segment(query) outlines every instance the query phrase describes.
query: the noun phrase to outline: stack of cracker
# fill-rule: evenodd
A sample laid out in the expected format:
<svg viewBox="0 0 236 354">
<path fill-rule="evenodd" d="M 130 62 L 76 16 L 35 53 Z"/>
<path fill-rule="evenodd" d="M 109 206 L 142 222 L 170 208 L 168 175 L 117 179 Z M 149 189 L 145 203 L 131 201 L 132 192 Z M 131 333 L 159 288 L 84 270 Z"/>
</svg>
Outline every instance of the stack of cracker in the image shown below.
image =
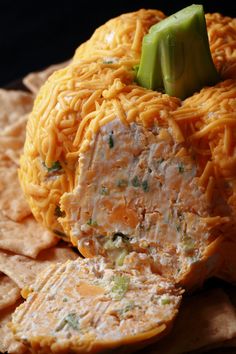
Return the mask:
<svg viewBox="0 0 236 354">
<path fill-rule="evenodd" d="M 30 209 L 25 200 L 18 181 L 18 176 L 19 158 L 23 148 L 27 119 L 27 115 L 32 109 L 34 97 L 32 93 L 17 91 L 8 91 L 1 89 L 0 94 L 0 211 L 0 352 L 17 353 L 22 353 L 26 351 L 23 345 L 14 340 L 13 335 L 8 326 L 11 316 L 15 309 L 23 300 L 21 292 L 22 289 L 29 286 L 34 280 L 36 275 L 45 267 L 49 264 L 59 262 L 64 262 L 68 259 L 73 259 L 77 258 L 77 254 L 70 248 L 65 245 L 59 245 L 57 237 L 38 224 L 31 213 Z M 42 79 L 46 79 L 45 72 Z M 41 85 L 41 81 L 37 82 Z"/>
</svg>

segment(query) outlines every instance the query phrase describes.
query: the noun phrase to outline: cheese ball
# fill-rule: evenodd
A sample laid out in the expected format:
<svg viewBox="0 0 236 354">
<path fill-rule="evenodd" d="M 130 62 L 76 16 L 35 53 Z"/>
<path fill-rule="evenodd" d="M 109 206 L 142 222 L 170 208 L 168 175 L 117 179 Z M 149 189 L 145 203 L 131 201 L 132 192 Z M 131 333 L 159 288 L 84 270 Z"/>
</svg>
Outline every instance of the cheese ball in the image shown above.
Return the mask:
<svg viewBox="0 0 236 354">
<path fill-rule="evenodd" d="M 235 136 L 236 24 L 234 19 L 216 14 L 206 15 L 210 46 L 214 62 L 221 76 L 221 83 L 211 87 L 206 87 L 183 101 L 158 91 L 149 90 L 139 86 L 135 80 L 136 67 L 140 60 L 142 38 L 153 24 L 163 19 L 164 15 L 158 10 L 141 10 L 133 13 L 122 15 L 97 29 L 90 40 L 78 48 L 70 65 L 52 75 L 41 89 L 37 97 L 28 123 L 26 140 L 19 174 L 22 187 L 35 217 L 48 228 L 75 245 L 85 257 L 101 255 L 118 264 L 122 263 L 130 252 L 145 253 L 150 259 L 154 271 L 184 286 L 193 287 L 200 284 L 208 277 L 217 273 L 225 261 L 224 252 L 219 252 L 223 240 L 231 238 L 235 231 Z"/>
</svg>

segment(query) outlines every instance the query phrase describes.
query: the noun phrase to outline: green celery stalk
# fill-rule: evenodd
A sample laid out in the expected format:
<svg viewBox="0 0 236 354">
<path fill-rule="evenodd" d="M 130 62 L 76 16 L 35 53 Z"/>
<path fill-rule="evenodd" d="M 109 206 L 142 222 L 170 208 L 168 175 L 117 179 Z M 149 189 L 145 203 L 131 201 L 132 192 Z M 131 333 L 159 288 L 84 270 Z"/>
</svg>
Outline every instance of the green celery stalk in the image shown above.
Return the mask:
<svg viewBox="0 0 236 354">
<path fill-rule="evenodd" d="M 220 79 L 212 60 L 209 44 L 204 13 L 202 5 L 191 5 L 174 14 L 151 27 L 148 34 L 143 39 L 141 59 L 137 75 L 137 82 L 142 86 L 149 89 L 164 91 L 170 95 L 183 99 L 191 95 L 206 85 L 213 85 Z"/>
</svg>

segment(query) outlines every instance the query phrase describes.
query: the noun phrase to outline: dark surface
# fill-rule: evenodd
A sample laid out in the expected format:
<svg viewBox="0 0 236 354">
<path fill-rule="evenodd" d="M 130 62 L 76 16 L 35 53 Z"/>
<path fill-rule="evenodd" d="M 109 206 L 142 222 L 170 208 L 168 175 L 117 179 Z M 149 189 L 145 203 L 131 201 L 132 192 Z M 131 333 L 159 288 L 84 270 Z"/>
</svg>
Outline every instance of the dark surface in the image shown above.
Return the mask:
<svg viewBox="0 0 236 354">
<path fill-rule="evenodd" d="M 89 38 L 95 29 L 109 19 L 122 13 L 137 10 L 140 8 L 159 8 L 167 14 L 175 12 L 185 6 L 191 5 L 194 1 L 167 1 L 161 0 L 157 1 L 149 0 L 116 0 L 105 1 L 103 0 L 94 2 L 82 0 L 60 1 L 20 1 L 0 0 L 0 86 L 4 86 L 10 82 L 22 77 L 30 71 L 41 69 L 53 63 L 60 62 L 69 58 L 73 55 L 74 51 L 79 44 Z M 233 1 L 214 0 L 195 2 L 204 4 L 205 12 L 219 12 L 236 18 L 236 8 Z"/>
</svg>

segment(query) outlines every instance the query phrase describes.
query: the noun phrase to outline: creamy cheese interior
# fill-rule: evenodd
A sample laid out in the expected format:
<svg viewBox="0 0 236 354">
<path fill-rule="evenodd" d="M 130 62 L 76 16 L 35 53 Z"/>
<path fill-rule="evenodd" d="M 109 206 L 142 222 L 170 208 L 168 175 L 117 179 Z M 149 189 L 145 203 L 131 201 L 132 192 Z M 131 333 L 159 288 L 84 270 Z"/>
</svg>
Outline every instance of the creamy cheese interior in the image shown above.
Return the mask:
<svg viewBox="0 0 236 354">
<path fill-rule="evenodd" d="M 217 190 L 211 202 L 209 202 L 204 189 L 199 186 L 199 167 L 195 161 L 194 156 L 183 143 L 176 143 L 171 127 L 153 124 L 152 128 L 146 128 L 136 123 L 125 125 L 118 118 L 101 127 L 98 133 L 94 135 L 87 150 L 80 155 L 79 166 L 77 173 L 77 186 L 72 193 L 65 194 L 62 198 L 62 207 L 66 214 L 65 222 L 70 225 L 71 240 L 85 256 L 93 256 L 99 254 L 110 257 L 114 262 L 121 264 L 126 255 L 132 251 L 144 253 L 151 257 L 155 271 L 169 278 L 180 279 L 182 275 L 189 272 L 192 266 L 201 260 L 208 245 L 222 234 L 222 226 L 229 220 L 223 216 L 218 215 L 220 209 L 221 215 L 227 214 L 225 203 Z M 213 263 L 209 258 L 209 272 Z"/>
<path fill-rule="evenodd" d="M 104 350 L 109 345 L 113 347 L 121 345 L 126 340 L 131 344 L 136 341 L 147 340 L 158 335 L 166 329 L 177 313 L 181 298 L 181 290 L 176 289 L 172 283 L 157 275 L 152 273 L 147 256 L 131 253 L 122 267 L 115 268 L 102 257 L 96 257 L 92 259 L 78 259 L 59 266 L 52 266 L 43 274 L 39 277 L 34 285 L 34 291 L 27 300 L 16 312 L 13 317 L 13 324 L 18 338 L 24 340 L 25 344 L 31 345 L 43 337 L 42 348 L 55 343 L 54 349 L 67 344 L 71 350 L 88 346 L 90 351 L 100 343 Z"/>
</svg>

